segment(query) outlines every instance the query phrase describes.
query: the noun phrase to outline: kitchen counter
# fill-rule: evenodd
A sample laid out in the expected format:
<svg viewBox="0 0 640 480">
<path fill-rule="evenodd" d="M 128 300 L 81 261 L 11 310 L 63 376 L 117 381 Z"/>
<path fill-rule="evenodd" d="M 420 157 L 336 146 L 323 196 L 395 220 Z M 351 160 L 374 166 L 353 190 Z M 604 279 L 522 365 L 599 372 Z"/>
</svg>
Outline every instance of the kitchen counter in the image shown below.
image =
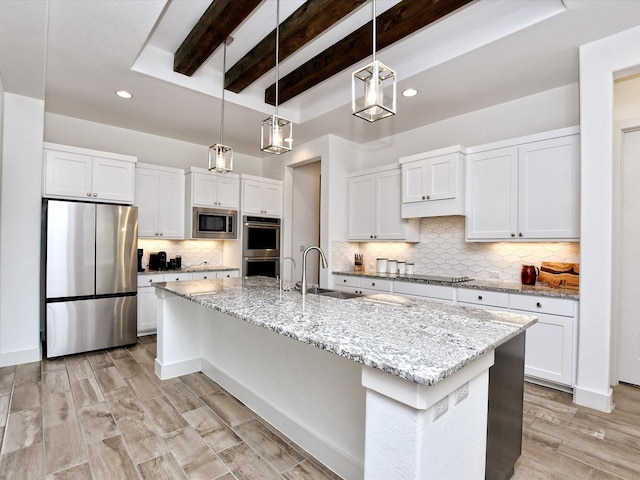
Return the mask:
<svg viewBox="0 0 640 480">
<path fill-rule="evenodd" d="M 537 284 L 534 286 L 528 286 L 517 283 L 483 280 L 470 280 L 462 282 L 453 282 L 434 280 L 425 275 L 396 275 L 385 273 L 380 273 L 373 271 L 360 272 L 356 271 L 332 271 L 333 274 L 398 281 L 448 286 L 459 288 L 478 289 L 509 293 L 515 293 L 542 296 L 567 298 L 579 300 L 579 293 L 577 290 L 564 288 L 551 288 L 544 284 Z"/>
<path fill-rule="evenodd" d="M 158 349 L 155 372 L 163 379 L 201 371 L 345 479 L 408 478 L 422 480 L 453 478 L 484 479 L 488 413 L 489 369 L 494 363 L 495 348 L 519 337 L 537 320 L 531 316 L 462 307 L 383 294 L 341 300 L 334 298 L 281 291 L 274 279 L 257 277 L 160 283 L 155 284 L 158 297 Z M 511 388 L 523 389 L 521 382 Z"/>
<path fill-rule="evenodd" d="M 155 270 L 145 269 L 145 271 L 139 272 L 138 271 L 138 275 L 149 275 L 171 273 L 187 273 L 207 271 L 237 271 L 240 269 L 236 267 L 222 266 L 199 265 L 197 266 L 184 266 L 179 269 L 175 269 Z"/>
<path fill-rule="evenodd" d="M 434 385 L 482 355 L 519 334 L 536 321 L 533 316 L 460 307 L 382 294 L 344 300 L 310 294 L 304 300 L 300 292 L 281 292 L 276 281 L 262 277 L 250 277 L 245 279 L 169 282 L 154 286 L 194 302 L 294 339 L 422 385 Z"/>
</svg>

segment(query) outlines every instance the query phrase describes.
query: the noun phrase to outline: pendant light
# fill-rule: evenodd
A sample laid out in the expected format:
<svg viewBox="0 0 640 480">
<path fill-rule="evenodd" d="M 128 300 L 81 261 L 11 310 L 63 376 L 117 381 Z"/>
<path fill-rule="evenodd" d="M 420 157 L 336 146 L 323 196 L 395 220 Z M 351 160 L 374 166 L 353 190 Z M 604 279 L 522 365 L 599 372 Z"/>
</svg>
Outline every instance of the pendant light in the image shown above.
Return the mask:
<svg viewBox="0 0 640 480">
<path fill-rule="evenodd" d="M 279 0 L 276 1 L 276 26 L 275 61 L 275 74 L 276 78 L 275 85 L 275 113 L 271 116 L 263 121 L 261 125 L 261 150 L 270 153 L 278 154 L 277 155 L 291 151 L 293 139 L 292 132 L 292 122 L 284 117 L 278 116 L 279 88 L 278 84 L 279 78 Z"/>
<path fill-rule="evenodd" d="M 222 86 L 221 109 L 220 132 L 220 142 L 209 147 L 208 162 L 208 170 L 223 173 L 231 172 L 233 168 L 233 151 L 231 147 L 223 144 L 224 115 L 226 68 L 226 51 L 227 45 L 233 41 L 233 37 L 229 37 L 224 41 L 223 58 L 223 73 Z"/>
<path fill-rule="evenodd" d="M 352 114 L 371 122 L 396 114 L 396 73 L 387 66 L 376 60 L 376 1 L 373 0 L 373 62 L 352 74 Z"/>
</svg>

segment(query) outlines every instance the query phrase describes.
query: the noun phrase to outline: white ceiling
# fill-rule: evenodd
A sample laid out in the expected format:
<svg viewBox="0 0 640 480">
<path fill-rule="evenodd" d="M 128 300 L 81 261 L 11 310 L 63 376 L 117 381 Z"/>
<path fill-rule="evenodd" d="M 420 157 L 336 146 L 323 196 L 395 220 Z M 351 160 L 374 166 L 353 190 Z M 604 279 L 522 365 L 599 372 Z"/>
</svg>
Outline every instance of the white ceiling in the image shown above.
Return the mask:
<svg viewBox="0 0 640 480">
<path fill-rule="evenodd" d="M 222 48 L 191 78 L 172 72 L 173 53 L 208 6 L 209 0 L 54 0 L 0 0 L 0 75 L 5 91 L 45 99 L 45 111 L 206 145 L 218 142 L 222 72 Z M 398 98 L 398 115 L 371 124 L 350 115 L 350 74 L 359 64 L 280 106 L 279 114 L 294 119 L 294 145 L 330 133 L 362 143 L 478 109 L 578 81 L 578 46 L 640 24 L 640 0 L 477 0 L 465 8 L 377 54 L 379 59 L 397 71 L 400 89 L 412 86 L 421 93 L 412 99 Z M 259 122 L 273 112 L 273 107 L 264 104 L 264 89 L 276 79 L 273 70 L 241 94 L 225 93 L 225 142 L 237 152 L 259 157 Z M 275 27 L 275 0 L 264 0 L 255 13 L 233 33 L 234 40 L 227 50 L 227 68 Z M 328 32 L 279 65 L 281 77 L 371 18 L 371 3 L 366 3 Z M 280 13 L 281 21 L 301 5 L 304 0 L 281 0 Z M 135 96 L 126 102 L 113 94 L 116 89 L 129 89 Z M 377 0 L 378 15 L 399 0 Z"/>
</svg>

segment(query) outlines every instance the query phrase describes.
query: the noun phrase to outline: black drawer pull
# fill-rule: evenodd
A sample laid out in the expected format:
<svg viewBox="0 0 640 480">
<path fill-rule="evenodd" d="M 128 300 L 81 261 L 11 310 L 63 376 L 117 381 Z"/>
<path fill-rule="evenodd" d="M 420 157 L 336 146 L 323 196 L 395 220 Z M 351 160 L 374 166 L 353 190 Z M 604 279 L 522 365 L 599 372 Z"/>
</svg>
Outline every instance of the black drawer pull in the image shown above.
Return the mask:
<svg viewBox="0 0 640 480">
<path fill-rule="evenodd" d="M 478 298 L 478 300 L 482 301 L 483 300 L 483 296 L 481 295 L 479 295 Z"/>
<path fill-rule="evenodd" d="M 542 308 L 542 306 L 541 302 L 537 302 L 536 305 L 537 308 Z"/>
<path fill-rule="evenodd" d="M 346 283 L 347 281 L 347 279 L 343 279 L 343 282 Z"/>
</svg>

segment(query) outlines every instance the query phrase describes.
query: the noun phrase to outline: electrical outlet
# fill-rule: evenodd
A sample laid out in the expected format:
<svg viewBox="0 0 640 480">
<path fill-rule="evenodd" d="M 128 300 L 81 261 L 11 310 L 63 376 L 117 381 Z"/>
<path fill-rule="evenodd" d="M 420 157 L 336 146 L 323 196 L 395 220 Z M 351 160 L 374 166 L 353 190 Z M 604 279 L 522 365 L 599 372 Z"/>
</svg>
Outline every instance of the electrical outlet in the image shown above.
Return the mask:
<svg viewBox="0 0 640 480">
<path fill-rule="evenodd" d="M 435 404 L 434 409 L 434 415 L 433 420 L 435 420 L 443 414 L 448 410 L 448 396 L 445 397 Z"/>
<path fill-rule="evenodd" d="M 500 272 L 498 271 L 489 271 L 489 277 L 492 279 L 500 279 Z"/>
<path fill-rule="evenodd" d="M 467 382 L 456 390 L 455 395 L 455 404 L 457 404 L 461 401 L 468 396 L 468 392 L 469 386 L 468 382 Z"/>
</svg>

